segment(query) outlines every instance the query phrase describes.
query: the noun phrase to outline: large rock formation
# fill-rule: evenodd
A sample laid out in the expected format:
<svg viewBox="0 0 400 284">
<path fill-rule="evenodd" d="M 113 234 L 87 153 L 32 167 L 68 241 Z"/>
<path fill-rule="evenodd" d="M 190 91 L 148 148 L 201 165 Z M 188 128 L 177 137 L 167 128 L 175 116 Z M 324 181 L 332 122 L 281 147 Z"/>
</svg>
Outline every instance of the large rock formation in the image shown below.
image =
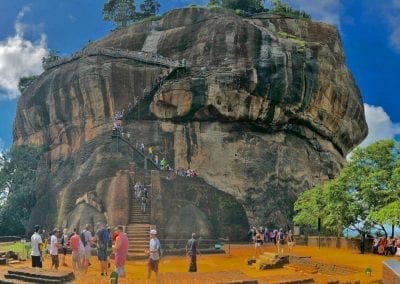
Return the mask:
<svg viewBox="0 0 400 284">
<path fill-rule="evenodd" d="M 346 155 L 367 135 L 362 99 L 350 73 L 344 64 L 344 56 L 338 32 L 334 27 L 316 22 L 276 17 L 242 18 L 229 11 L 218 9 L 188 8 L 168 12 L 158 21 L 140 23 L 114 31 L 104 38 L 86 47 L 85 52 L 51 66 L 25 91 L 19 101 L 14 127 L 14 144 L 32 143 L 45 146 L 44 160 L 49 174 L 39 179 L 38 203 L 32 215 L 32 222 L 75 226 L 91 220 L 105 220 L 111 224 L 128 223 L 130 185 L 137 180 L 144 180 L 143 161 L 139 155 L 133 156 L 137 173 L 129 170 L 133 152 L 124 144 L 118 144 L 110 137 L 114 113 L 132 105 L 123 126 L 132 144 L 142 142 L 147 146 L 152 145 L 160 158 L 164 156 L 174 168 L 195 169 L 199 177 L 167 179 L 161 173 L 158 185 L 162 195 L 154 222 L 171 238 L 182 229 L 178 221 L 194 217 L 184 224 L 209 236 L 234 236 L 215 228 L 234 228 L 241 234 L 249 223 L 279 226 L 291 224 L 293 204 L 299 193 L 336 175 L 342 166 Z M 175 68 L 150 60 L 151 55 L 164 56 L 163 60 L 184 60 L 190 68 Z M 127 51 L 136 51 L 135 56 L 126 56 Z M 43 209 L 48 213 L 43 219 Z"/>
</svg>

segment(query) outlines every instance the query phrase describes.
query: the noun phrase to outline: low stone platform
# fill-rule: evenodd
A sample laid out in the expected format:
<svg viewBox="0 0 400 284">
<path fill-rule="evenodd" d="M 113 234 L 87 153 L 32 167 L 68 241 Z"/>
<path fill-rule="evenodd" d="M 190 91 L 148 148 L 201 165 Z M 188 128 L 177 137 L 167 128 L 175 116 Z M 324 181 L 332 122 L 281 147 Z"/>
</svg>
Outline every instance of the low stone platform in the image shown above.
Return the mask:
<svg viewBox="0 0 400 284">
<path fill-rule="evenodd" d="M 282 276 L 260 277 L 255 278 L 250 277 L 239 271 L 221 271 L 217 272 L 208 272 L 186 273 L 161 273 L 160 278 L 162 279 L 161 283 L 176 284 L 179 278 L 179 284 L 205 284 L 203 283 L 212 284 L 287 284 L 314 283 L 313 278 L 308 276 L 301 276 L 293 274 L 285 275 L 284 280 Z M 137 283 L 143 283 L 138 281 Z"/>
<path fill-rule="evenodd" d="M 256 258 L 251 258 L 246 261 L 249 266 L 262 270 L 271 269 L 282 268 L 284 265 L 289 263 L 289 257 L 287 256 L 279 256 L 278 254 L 269 252 L 264 252 L 264 253 L 260 255 Z"/>
<path fill-rule="evenodd" d="M 46 270 L 37 270 L 33 268 L 16 268 L 10 269 L 4 274 L 3 279 L 0 278 L 0 282 L 1 284 L 5 283 L 9 284 L 13 283 L 17 284 L 22 283 L 70 283 L 75 280 L 75 276 L 73 272 L 56 271 Z"/>
</svg>

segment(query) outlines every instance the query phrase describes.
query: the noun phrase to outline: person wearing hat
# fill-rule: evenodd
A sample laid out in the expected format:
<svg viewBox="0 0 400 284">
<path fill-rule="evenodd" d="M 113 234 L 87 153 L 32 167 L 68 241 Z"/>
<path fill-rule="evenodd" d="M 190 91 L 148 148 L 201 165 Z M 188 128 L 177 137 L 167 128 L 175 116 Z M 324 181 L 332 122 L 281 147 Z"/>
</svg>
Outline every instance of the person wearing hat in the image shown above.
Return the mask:
<svg viewBox="0 0 400 284">
<path fill-rule="evenodd" d="M 128 252 L 128 239 L 126 233 L 124 233 L 122 225 L 118 225 L 115 229 L 115 230 L 117 234 L 116 239 L 114 247 L 113 245 L 115 256 L 114 260 L 115 266 L 115 272 L 117 272 L 119 277 L 123 277 L 125 276 L 125 272 L 124 267 Z"/>
<path fill-rule="evenodd" d="M 51 256 L 52 263 L 51 268 L 57 270 L 58 270 L 59 264 L 59 260 L 58 251 L 59 247 L 58 238 L 60 231 L 60 230 L 55 228 L 50 238 L 50 241 L 49 252 Z"/>
<path fill-rule="evenodd" d="M 198 243 L 195 232 L 194 234 L 193 232 L 192 235 L 191 239 L 188 240 L 186 247 L 186 253 L 190 258 L 189 272 L 197 272 L 197 254 L 201 255 L 198 249 Z"/>
<path fill-rule="evenodd" d="M 155 271 L 156 279 L 158 276 L 158 267 L 160 256 L 159 252 L 160 250 L 160 242 L 158 238 L 156 237 L 157 233 L 156 229 L 152 229 L 151 231 L 150 229 L 150 238 L 148 254 L 149 253 L 148 269 L 148 273 L 147 278 L 151 278 L 151 271 Z"/>
<path fill-rule="evenodd" d="M 39 233 L 40 227 L 39 225 L 35 225 L 34 228 L 34 232 L 32 236 L 31 237 L 31 253 L 32 267 L 37 269 L 42 268 L 42 260 L 41 247 L 43 244 L 42 239 Z"/>
</svg>

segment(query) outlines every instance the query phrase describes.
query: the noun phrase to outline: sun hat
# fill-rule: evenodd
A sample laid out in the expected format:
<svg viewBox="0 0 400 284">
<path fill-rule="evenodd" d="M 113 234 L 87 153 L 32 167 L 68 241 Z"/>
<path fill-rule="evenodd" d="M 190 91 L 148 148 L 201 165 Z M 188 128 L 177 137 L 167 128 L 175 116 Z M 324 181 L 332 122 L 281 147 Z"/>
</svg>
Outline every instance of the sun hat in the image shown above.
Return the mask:
<svg viewBox="0 0 400 284">
<path fill-rule="evenodd" d="M 151 229 L 153 230 L 150 230 L 150 234 L 155 235 L 157 234 L 157 231 L 155 229 Z"/>
</svg>

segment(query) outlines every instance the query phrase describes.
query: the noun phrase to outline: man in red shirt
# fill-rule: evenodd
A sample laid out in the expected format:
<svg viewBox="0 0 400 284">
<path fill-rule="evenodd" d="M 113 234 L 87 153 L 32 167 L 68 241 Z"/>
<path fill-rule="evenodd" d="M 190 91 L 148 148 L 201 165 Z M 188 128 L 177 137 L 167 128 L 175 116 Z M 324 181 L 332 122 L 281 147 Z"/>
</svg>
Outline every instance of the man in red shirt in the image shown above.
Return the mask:
<svg viewBox="0 0 400 284">
<path fill-rule="evenodd" d="M 74 271 L 80 271 L 80 262 L 81 264 L 80 257 L 80 251 L 79 253 L 80 246 L 79 241 L 80 243 L 80 238 L 78 234 L 77 235 L 77 230 L 78 229 L 74 228 L 74 231 L 71 237 L 70 238 L 70 245 L 72 252 L 72 266 Z"/>
</svg>

